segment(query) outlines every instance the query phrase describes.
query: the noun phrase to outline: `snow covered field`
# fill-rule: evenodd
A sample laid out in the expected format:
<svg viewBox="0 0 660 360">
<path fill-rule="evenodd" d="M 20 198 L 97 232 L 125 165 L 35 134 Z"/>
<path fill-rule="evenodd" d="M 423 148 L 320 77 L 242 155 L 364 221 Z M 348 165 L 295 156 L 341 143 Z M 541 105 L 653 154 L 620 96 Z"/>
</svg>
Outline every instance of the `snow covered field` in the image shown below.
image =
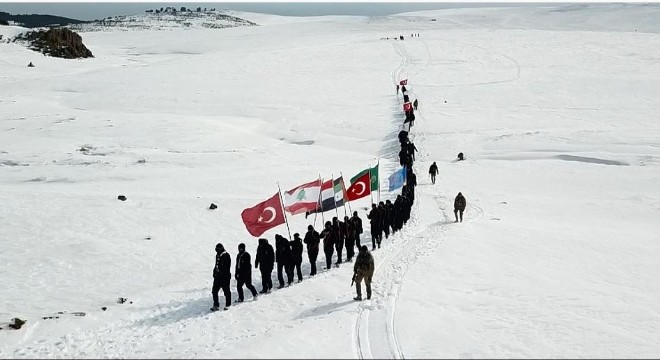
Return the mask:
<svg viewBox="0 0 660 360">
<path fill-rule="evenodd" d="M 0 357 L 280 357 L 311 358 L 656 357 L 660 355 L 660 129 L 660 7 L 636 5 L 565 6 L 559 7 L 442 10 L 385 17 L 327 17 L 299 18 L 233 13 L 263 26 L 226 29 L 81 33 L 95 59 L 67 60 L 44 57 L 17 44 L 0 44 L 0 323 L 17 317 L 28 320 L 21 330 L 0 329 Z M 246 232 L 239 213 L 276 193 L 278 181 L 284 191 L 321 176 L 349 178 L 380 159 L 382 187 L 398 165 L 396 135 L 404 118 L 394 82 L 408 77 L 410 93 L 421 102 L 411 137 L 420 151 L 415 166 L 419 182 L 411 223 L 375 252 L 374 298 L 358 303 L 352 300 L 352 263 L 329 271 L 322 270 L 311 280 L 305 253 L 303 282 L 220 312 L 209 314 L 215 243 L 222 242 L 235 260 L 237 244 L 244 242 L 254 258 L 257 241 Z M 452 201 L 460 190 L 469 202 L 464 223 L 453 224 Z M 291 231 L 303 234 L 314 217 L 290 216 Z M 432 186 L 426 174 L 433 160 L 440 169 L 439 181 Z M 366 224 L 367 198 L 350 203 Z M 286 234 L 285 225 L 263 234 L 273 245 L 275 233 Z M 465 152 L 468 161 L 454 162 L 457 152 Z M 16 28 L 0 27 L 0 34 L 16 34 Z M 260 290 L 260 274 L 253 270 L 253 281 Z M 133 304 L 116 304 L 117 297 L 127 297 Z M 381 199 L 393 199 L 397 193 L 381 192 Z M 380 40 L 402 34 L 406 41 Z M 41 319 L 61 312 L 59 319 Z"/>
</svg>

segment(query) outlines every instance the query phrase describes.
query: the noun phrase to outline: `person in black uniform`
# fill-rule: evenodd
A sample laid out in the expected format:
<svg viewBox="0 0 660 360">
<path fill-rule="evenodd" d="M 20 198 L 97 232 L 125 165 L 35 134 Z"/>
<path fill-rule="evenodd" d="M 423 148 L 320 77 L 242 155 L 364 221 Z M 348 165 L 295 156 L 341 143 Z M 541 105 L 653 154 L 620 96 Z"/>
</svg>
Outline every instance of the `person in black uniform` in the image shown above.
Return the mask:
<svg viewBox="0 0 660 360">
<path fill-rule="evenodd" d="M 301 239 L 299 233 L 294 233 L 294 240 L 290 242 L 291 249 L 292 253 L 292 266 L 297 272 L 298 282 L 301 282 L 303 278 L 301 269 L 303 249 L 303 244 Z"/>
<path fill-rule="evenodd" d="M 311 267 L 310 276 L 314 276 L 317 272 L 316 261 L 319 253 L 320 235 L 317 231 L 315 231 L 313 225 L 308 225 L 308 231 L 305 236 L 304 242 L 307 246 L 307 252 Z"/>
<path fill-rule="evenodd" d="M 263 238 L 259 238 L 259 244 L 257 250 L 257 254 L 255 260 L 255 268 L 259 268 L 261 273 L 262 281 L 262 290 L 259 292 L 263 294 L 271 291 L 273 286 L 271 275 L 274 268 L 274 263 L 275 259 L 273 246 L 269 244 L 267 239 Z"/>
<path fill-rule="evenodd" d="M 380 245 L 382 238 L 381 215 L 376 205 L 377 204 L 372 204 L 372 210 L 367 216 L 370 220 L 371 227 L 372 243 L 372 250 L 376 250 L 376 244 L 380 249 Z"/>
<path fill-rule="evenodd" d="M 230 285 L 231 275 L 230 271 L 231 265 L 231 259 L 229 254 L 225 250 L 224 246 L 220 242 L 215 246 L 216 256 L 215 266 L 213 272 L 213 276 L 214 280 L 212 289 L 213 303 L 212 311 L 219 311 L 219 299 L 218 294 L 220 289 L 222 289 L 225 297 L 225 305 L 224 310 L 227 310 L 231 304 L 231 296 Z"/>
<path fill-rule="evenodd" d="M 238 299 L 235 302 L 243 302 L 244 300 L 243 285 L 245 285 L 252 294 L 254 300 L 256 300 L 257 296 L 257 292 L 252 283 L 251 271 L 251 258 L 249 253 L 245 251 L 245 243 L 238 244 L 238 253 L 236 258 L 235 277 L 237 284 Z"/>
</svg>

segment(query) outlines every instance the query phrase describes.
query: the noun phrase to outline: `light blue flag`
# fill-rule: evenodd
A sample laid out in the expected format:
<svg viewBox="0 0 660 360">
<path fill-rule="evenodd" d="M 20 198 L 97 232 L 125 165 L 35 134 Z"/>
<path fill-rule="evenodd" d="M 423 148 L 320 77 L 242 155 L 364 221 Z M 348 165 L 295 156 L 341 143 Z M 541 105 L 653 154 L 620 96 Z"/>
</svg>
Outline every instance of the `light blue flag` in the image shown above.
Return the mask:
<svg viewBox="0 0 660 360">
<path fill-rule="evenodd" d="M 389 191 L 393 191 L 403 186 L 406 179 L 406 168 L 404 167 L 399 170 L 398 170 L 393 174 L 389 177 Z"/>
</svg>

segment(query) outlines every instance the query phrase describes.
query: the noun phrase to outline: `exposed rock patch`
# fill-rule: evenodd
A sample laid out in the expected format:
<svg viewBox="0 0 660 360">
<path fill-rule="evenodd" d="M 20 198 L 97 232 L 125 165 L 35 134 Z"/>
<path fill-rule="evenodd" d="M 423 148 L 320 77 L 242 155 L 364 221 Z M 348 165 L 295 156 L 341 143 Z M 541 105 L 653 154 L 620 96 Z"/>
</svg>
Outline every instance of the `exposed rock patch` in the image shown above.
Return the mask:
<svg viewBox="0 0 660 360">
<path fill-rule="evenodd" d="M 15 40 L 24 41 L 28 42 L 30 49 L 44 54 L 49 56 L 69 59 L 86 58 L 94 57 L 92 53 L 83 43 L 81 36 L 67 28 L 52 28 L 48 30 L 31 31 L 18 36 Z"/>
</svg>

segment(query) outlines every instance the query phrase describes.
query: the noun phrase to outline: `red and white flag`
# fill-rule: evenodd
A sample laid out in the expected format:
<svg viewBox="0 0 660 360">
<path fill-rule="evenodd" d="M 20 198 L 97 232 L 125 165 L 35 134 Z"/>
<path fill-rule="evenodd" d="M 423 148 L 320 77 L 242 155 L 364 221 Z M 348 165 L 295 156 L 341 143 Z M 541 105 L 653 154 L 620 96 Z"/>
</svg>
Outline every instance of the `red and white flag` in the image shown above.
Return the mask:
<svg viewBox="0 0 660 360">
<path fill-rule="evenodd" d="M 412 110 L 412 104 L 409 102 L 407 102 L 403 104 L 403 108 L 404 112 L 407 112 Z"/>
<path fill-rule="evenodd" d="M 285 219 L 280 198 L 280 194 L 276 193 L 273 197 L 250 208 L 246 209 L 240 214 L 248 232 L 253 236 L 257 237 L 261 235 L 266 231 L 274 227 L 285 223 Z"/>
<path fill-rule="evenodd" d="M 400 81 L 400 85 L 407 85 L 407 80 L 409 79 L 405 79 Z"/>
<path fill-rule="evenodd" d="M 356 179 L 346 191 L 348 200 L 351 201 L 356 200 L 369 195 L 371 192 L 371 187 L 370 174 L 367 170 L 363 175 Z"/>
<path fill-rule="evenodd" d="M 298 214 L 316 210 L 318 206 L 320 197 L 321 187 L 321 180 L 319 179 L 303 184 L 284 193 L 284 200 L 285 210 L 293 214 Z"/>
</svg>

